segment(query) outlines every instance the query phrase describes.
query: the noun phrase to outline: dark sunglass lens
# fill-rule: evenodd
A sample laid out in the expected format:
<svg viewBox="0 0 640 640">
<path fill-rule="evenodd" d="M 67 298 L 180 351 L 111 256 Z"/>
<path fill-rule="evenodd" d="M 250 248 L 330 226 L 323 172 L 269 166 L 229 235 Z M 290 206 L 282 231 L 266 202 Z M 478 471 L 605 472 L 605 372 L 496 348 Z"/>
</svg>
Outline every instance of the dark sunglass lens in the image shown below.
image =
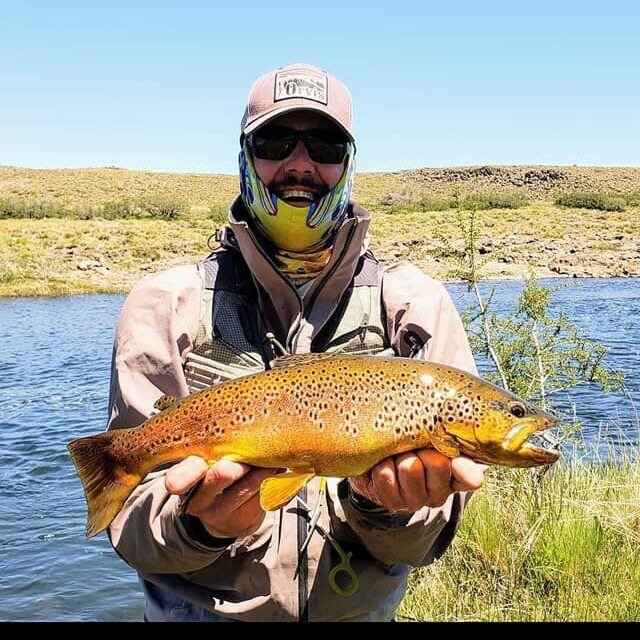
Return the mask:
<svg viewBox="0 0 640 640">
<path fill-rule="evenodd" d="M 290 155 L 295 145 L 295 142 L 290 135 L 282 138 L 272 138 L 262 137 L 261 134 L 252 136 L 251 143 L 255 156 L 260 159 L 269 160 L 282 160 Z"/>
<path fill-rule="evenodd" d="M 323 129 L 304 132 L 300 132 L 280 126 L 272 125 L 263 127 L 249 138 L 249 143 L 255 156 L 260 159 L 277 161 L 286 159 L 293 151 L 298 141 L 303 140 L 311 159 L 315 162 L 325 164 L 337 164 L 343 162 L 348 148 L 348 143 L 343 133 L 332 129 Z"/>
<path fill-rule="evenodd" d="M 306 139 L 306 145 L 311 159 L 315 162 L 326 164 L 336 164 L 340 163 L 344 160 L 347 149 L 347 142 L 328 142 L 315 136 L 308 136 Z"/>
</svg>

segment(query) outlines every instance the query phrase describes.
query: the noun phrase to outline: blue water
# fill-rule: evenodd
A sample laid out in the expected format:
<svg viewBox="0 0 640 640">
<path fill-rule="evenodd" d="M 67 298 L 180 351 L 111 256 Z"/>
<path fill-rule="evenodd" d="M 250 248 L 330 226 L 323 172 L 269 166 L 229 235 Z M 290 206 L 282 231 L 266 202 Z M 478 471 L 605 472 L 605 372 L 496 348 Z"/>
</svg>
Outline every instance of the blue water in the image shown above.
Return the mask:
<svg viewBox="0 0 640 640">
<path fill-rule="evenodd" d="M 66 451 L 66 444 L 73 438 L 103 430 L 106 415 L 109 371 L 113 332 L 123 300 L 121 296 L 92 295 L 62 298 L 0 299 L 0 560 L 0 620 L 67 620 L 134 621 L 142 618 L 142 601 L 134 572 L 112 550 L 104 534 L 88 542 L 85 538 L 85 506 L 81 488 Z M 581 286 L 565 288 L 554 295 L 555 304 L 592 337 L 610 346 L 609 365 L 628 374 L 629 395 L 640 408 L 640 280 L 636 279 L 583 280 Z M 606 395 L 584 388 L 572 392 L 565 401 L 577 403 L 579 416 L 585 420 L 587 433 L 595 437 L 598 428 L 611 422 L 628 429 L 628 438 L 637 438 L 637 417 L 630 399 L 622 394 Z M 498 283 L 495 301 L 497 308 L 508 308 L 521 288 L 517 282 Z M 460 284 L 448 287 L 458 307 L 463 308 L 469 298 Z"/>
<path fill-rule="evenodd" d="M 553 409 L 566 421 L 571 421 L 575 411 L 575 419 L 582 424 L 581 435 L 604 455 L 614 446 L 638 445 L 640 417 L 640 279 L 578 279 L 540 281 L 542 285 L 553 288 L 551 313 L 555 315 L 561 310 L 566 316 L 569 322 L 579 328 L 583 337 L 602 343 L 609 349 L 603 364 L 608 368 L 625 374 L 624 389 L 618 392 L 603 394 L 597 386 L 586 384 L 552 395 Z M 516 281 L 495 283 L 481 283 L 480 288 L 485 301 L 494 290 L 491 306 L 498 313 L 513 312 L 515 301 L 522 290 L 523 283 Z M 475 297 L 462 285 L 452 285 L 447 288 L 460 312 L 469 304 L 475 305 Z M 477 363 L 481 372 L 487 369 L 488 363 L 481 361 Z"/>
</svg>

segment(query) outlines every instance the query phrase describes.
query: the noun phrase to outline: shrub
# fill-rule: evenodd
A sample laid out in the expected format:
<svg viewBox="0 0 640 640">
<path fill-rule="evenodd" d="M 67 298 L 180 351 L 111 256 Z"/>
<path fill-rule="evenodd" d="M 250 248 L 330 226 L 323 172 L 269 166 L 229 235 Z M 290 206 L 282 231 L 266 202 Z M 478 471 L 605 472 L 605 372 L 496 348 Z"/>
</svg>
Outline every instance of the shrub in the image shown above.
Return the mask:
<svg viewBox="0 0 640 640">
<path fill-rule="evenodd" d="M 425 195 L 418 202 L 419 209 L 422 211 L 445 211 L 455 207 L 455 202 L 454 198 L 441 198 Z"/>
<path fill-rule="evenodd" d="M 631 206 L 636 207 L 640 206 L 640 192 L 632 192 L 630 193 L 621 194 L 622 199 L 624 200 L 627 206 Z"/>
<path fill-rule="evenodd" d="M 0 199 L 0 219 L 17 218 L 29 218 L 34 219 L 67 217 L 70 212 L 66 209 L 64 205 L 53 201 L 34 198 L 19 198 L 6 198 Z"/>
<path fill-rule="evenodd" d="M 624 197 L 592 192 L 583 192 L 575 191 L 560 195 L 555 201 L 557 205 L 576 208 L 581 208 L 608 211 L 624 211 L 626 203 Z"/>
<path fill-rule="evenodd" d="M 170 195 L 160 195 L 150 196 L 140 201 L 140 207 L 149 213 L 151 217 L 160 218 L 167 220 L 173 220 L 187 212 L 189 207 L 187 202 L 175 196 Z"/>
<path fill-rule="evenodd" d="M 208 207 L 207 217 L 212 220 L 216 223 L 222 225 L 226 224 L 229 208 L 228 206 L 221 204 L 213 204 Z"/>
<path fill-rule="evenodd" d="M 106 219 L 141 218 L 143 213 L 143 208 L 132 201 L 126 200 L 119 200 L 117 201 L 107 201 L 102 204 L 100 210 L 100 215 Z"/>
</svg>

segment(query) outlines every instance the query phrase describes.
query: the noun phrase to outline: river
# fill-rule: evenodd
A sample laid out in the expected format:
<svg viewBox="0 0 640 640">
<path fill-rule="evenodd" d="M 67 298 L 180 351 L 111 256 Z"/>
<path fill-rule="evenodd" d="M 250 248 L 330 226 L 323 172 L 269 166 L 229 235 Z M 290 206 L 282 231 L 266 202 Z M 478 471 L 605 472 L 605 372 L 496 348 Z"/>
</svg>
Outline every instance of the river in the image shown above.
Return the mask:
<svg viewBox="0 0 640 640">
<path fill-rule="evenodd" d="M 102 430 L 105 422 L 112 339 L 123 297 L 109 294 L 52 298 L 0 299 L 0 491 L 0 621 L 132 621 L 141 619 L 143 604 L 134 572 L 112 551 L 105 534 L 89 541 L 84 538 L 85 506 L 81 488 L 65 448 L 70 439 Z M 600 279 L 579 281 L 577 286 L 566 286 L 554 295 L 554 307 L 560 309 L 589 336 L 609 346 L 608 365 L 627 374 L 628 394 L 604 394 L 586 386 L 575 390 L 561 398 L 567 407 L 575 403 L 589 440 L 603 433 L 616 447 L 637 439 L 638 420 L 635 406 L 640 406 L 640 279 Z M 494 302 L 498 310 L 510 307 L 521 286 L 518 282 L 498 282 Z M 462 309 L 470 299 L 463 286 L 454 284 L 448 287 L 457 306 Z M 548 284 L 555 286 L 563 282 L 555 279 Z"/>
</svg>

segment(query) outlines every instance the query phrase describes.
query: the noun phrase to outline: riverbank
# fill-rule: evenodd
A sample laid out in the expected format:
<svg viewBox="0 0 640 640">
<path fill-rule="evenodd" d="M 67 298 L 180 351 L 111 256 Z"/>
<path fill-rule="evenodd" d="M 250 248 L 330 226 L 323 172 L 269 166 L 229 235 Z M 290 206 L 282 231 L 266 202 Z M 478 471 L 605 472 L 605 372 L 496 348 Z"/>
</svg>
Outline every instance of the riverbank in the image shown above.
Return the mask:
<svg viewBox="0 0 640 640">
<path fill-rule="evenodd" d="M 635 452 L 613 464 L 575 461 L 571 464 L 559 463 L 537 482 L 535 472 L 489 468 L 485 487 L 476 493 L 466 512 L 459 532 L 452 546 L 441 559 L 432 566 L 412 572 L 409 590 L 398 612 L 399 620 L 427 621 L 638 621 L 640 615 L 640 470 Z"/>
<path fill-rule="evenodd" d="M 479 196 L 478 247 L 485 262 L 483 273 L 486 278 L 520 278 L 532 270 L 539 277 L 595 277 L 640 276 L 640 206 L 633 200 L 620 211 L 561 207 L 553 203 L 560 194 L 577 191 L 625 195 L 640 193 L 640 169 L 567 167 L 469 167 L 358 175 L 354 197 L 372 212 L 371 248 L 385 265 L 409 259 L 437 279 L 447 279 L 453 263 L 445 237 L 456 247 L 464 246 L 451 199 L 456 192 L 467 198 Z M 22 216 L 0 218 L 0 296 L 64 295 L 78 293 L 126 293 L 141 276 L 176 265 L 192 262 L 208 254 L 207 241 L 224 222 L 226 208 L 236 193 L 236 177 L 201 174 L 164 174 L 117 169 L 39 170 L 0 167 L 0 200 L 8 211 L 22 207 Z M 161 197 L 175 208 L 156 217 L 141 211 L 137 202 Z M 488 208 L 487 195 L 493 198 L 492 208 Z"/>
</svg>

